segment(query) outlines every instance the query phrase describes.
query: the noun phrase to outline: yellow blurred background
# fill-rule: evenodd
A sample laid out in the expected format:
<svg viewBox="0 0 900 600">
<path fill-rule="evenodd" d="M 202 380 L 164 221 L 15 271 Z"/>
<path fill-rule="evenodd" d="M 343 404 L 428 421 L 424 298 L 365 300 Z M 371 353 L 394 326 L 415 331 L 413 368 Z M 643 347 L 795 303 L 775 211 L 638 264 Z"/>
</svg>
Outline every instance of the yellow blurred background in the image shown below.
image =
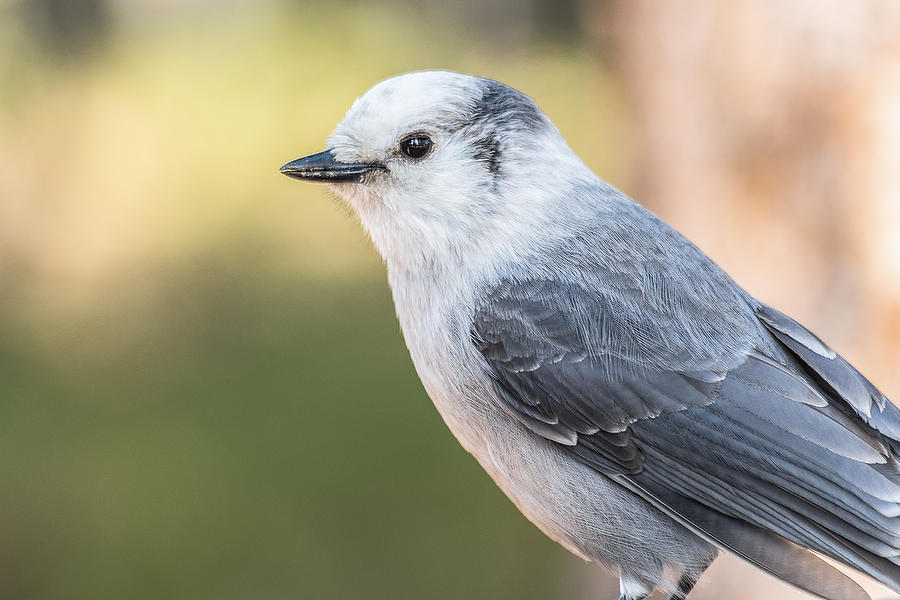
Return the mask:
<svg viewBox="0 0 900 600">
<path fill-rule="evenodd" d="M 532 95 L 594 171 L 655 211 L 703 248 L 753 294 L 795 316 L 832 344 L 892 398 L 900 397 L 900 16 L 897 3 L 794 0 L 784 3 L 597 0 L 358 2 L 83 0 L 0 0 L 0 598 L 614 598 L 616 580 L 564 553 L 524 520 L 445 430 L 414 374 L 398 329 L 380 260 L 353 219 L 321 187 L 298 184 L 276 172 L 289 159 L 318 151 L 353 99 L 382 78 L 415 69 L 444 68 L 493 77 Z M 695 598 L 789 597 L 792 592 L 748 567 L 724 559 L 714 566 Z"/>
</svg>

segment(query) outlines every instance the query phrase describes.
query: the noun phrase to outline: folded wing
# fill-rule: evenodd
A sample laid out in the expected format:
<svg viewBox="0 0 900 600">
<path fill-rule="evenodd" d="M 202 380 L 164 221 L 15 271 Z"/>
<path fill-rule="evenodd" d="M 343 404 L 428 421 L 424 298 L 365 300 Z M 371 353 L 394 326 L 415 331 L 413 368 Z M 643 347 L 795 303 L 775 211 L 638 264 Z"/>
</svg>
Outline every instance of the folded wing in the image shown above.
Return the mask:
<svg viewBox="0 0 900 600">
<path fill-rule="evenodd" d="M 853 582 L 804 549 L 814 550 L 866 573 L 900 591 L 900 464 L 897 456 L 900 412 L 850 365 L 793 320 L 767 307 L 747 302 L 741 315 L 732 303 L 722 309 L 729 322 L 715 323 L 716 307 L 706 307 L 703 324 L 693 329 L 678 289 L 668 291 L 669 303 L 647 302 L 614 292 L 601 293 L 545 279 L 501 283 L 489 290 L 473 317 L 472 340 L 485 358 L 497 395 L 507 410 L 537 434 L 561 444 L 577 458 L 629 488 L 704 537 L 803 589 L 825 598 L 867 597 Z"/>
</svg>

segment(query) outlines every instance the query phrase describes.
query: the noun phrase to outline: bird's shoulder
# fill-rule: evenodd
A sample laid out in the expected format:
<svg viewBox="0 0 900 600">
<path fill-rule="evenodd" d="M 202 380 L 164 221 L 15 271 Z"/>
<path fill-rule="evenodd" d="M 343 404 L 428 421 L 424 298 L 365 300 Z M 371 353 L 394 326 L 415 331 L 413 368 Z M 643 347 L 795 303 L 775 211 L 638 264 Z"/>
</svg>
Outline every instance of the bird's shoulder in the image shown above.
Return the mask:
<svg viewBox="0 0 900 600">
<path fill-rule="evenodd" d="M 758 303 L 705 254 L 659 218 L 614 190 L 591 190 L 592 195 L 605 194 L 604 202 L 590 205 L 587 213 L 568 215 L 558 234 L 541 241 L 525 260 L 517 256 L 517 264 L 498 270 L 502 275 L 481 282 L 474 299 L 473 336 L 482 342 L 504 345 L 513 364 L 559 360 L 563 354 L 618 358 L 633 370 L 725 371 L 739 363 L 754 347 L 772 345 L 753 310 Z"/>
<path fill-rule="evenodd" d="M 745 293 L 694 245 L 651 214 L 629 200 L 604 213 L 605 205 L 586 218 L 582 214 L 560 237 L 545 240 L 526 261 L 520 261 L 517 267 L 503 270 L 507 275 L 484 283 L 476 299 L 471 322 L 471 340 L 486 361 L 499 398 L 535 433 L 565 444 L 575 444 L 579 436 L 598 439 L 606 433 L 619 436 L 632 422 L 714 402 L 721 380 L 766 339 Z M 620 440 L 605 446 L 625 452 L 614 460 L 617 467 L 629 468 L 634 448 Z"/>
</svg>

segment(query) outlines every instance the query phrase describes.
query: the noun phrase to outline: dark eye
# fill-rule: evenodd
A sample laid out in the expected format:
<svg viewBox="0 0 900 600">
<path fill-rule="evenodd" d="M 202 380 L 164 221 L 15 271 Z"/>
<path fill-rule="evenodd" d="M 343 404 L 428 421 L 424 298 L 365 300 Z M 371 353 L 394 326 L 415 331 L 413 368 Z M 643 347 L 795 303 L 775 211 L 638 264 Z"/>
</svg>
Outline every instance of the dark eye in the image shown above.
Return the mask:
<svg viewBox="0 0 900 600">
<path fill-rule="evenodd" d="M 427 155 L 431 150 L 433 146 L 433 141 L 427 136 L 423 134 L 416 134 L 404 139 L 400 144 L 400 148 L 404 154 L 411 158 L 418 159 Z"/>
</svg>

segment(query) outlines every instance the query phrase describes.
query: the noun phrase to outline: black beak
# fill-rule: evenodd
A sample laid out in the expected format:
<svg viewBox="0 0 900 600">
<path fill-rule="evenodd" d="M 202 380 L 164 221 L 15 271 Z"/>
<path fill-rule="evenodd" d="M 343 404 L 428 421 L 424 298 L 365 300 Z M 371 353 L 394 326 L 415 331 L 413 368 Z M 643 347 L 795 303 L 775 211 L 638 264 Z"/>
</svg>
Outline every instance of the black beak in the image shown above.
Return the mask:
<svg viewBox="0 0 900 600">
<path fill-rule="evenodd" d="M 330 150 L 291 161 L 280 168 L 280 172 L 290 177 L 302 180 L 330 182 L 362 182 L 368 172 L 378 169 L 386 169 L 383 165 L 375 163 L 371 164 L 361 163 L 343 163 L 336 161 Z"/>
</svg>

